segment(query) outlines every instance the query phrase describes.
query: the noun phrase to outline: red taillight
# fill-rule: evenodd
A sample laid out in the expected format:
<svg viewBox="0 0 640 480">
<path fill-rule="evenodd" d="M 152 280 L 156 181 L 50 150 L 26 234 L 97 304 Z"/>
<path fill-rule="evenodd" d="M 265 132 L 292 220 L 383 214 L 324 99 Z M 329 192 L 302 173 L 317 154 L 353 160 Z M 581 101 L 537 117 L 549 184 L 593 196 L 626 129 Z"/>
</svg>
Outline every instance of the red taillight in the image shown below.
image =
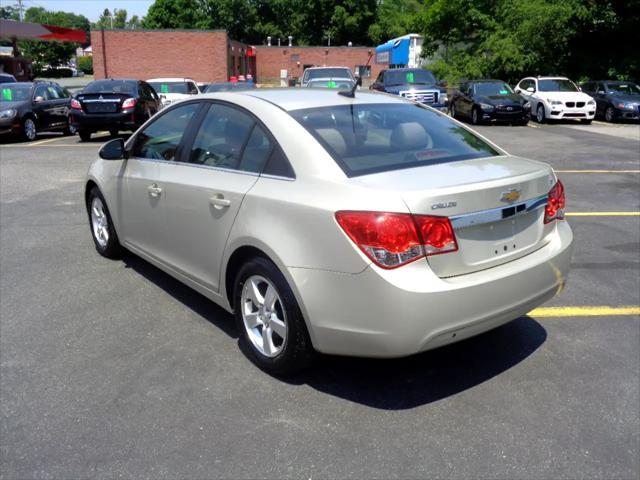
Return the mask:
<svg viewBox="0 0 640 480">
<path fill-rule="evenodd" d="M 370 258 L 378 265 L 384 268 L 395 268 L 428 255 L 450 252 L 457 250 L 457 246 L 454 233 L 448 218 L 405 214 L 401 213 L 372 212 L 358 211 L 341 211 L 336 213 L 336 220 L 352 241 Z"/>
<path fill-rule="evenodd" d="M 72 99 L 70 104 L 70 108 L 73 109 L 81 110 L 82 108 L 82 107 L 79 101 L 75 99 Z"/>
<path fill-rule="evenodd" d="M 129 98 L 125 99 L 122 105 L 122 110 L 135 107 L 137 100 L 134 98 Z"/>
<path fill-rule="evenodd" d="M 564 218 L 565 200 L 565 195 L 564 186 L 559 179 L 550 191 L 549 190 L 547 204 L 545 208 L 545 212 L 544 223 L 546 224 L 551 222 L 554 220 L 560 220 Z"/>
</svg>

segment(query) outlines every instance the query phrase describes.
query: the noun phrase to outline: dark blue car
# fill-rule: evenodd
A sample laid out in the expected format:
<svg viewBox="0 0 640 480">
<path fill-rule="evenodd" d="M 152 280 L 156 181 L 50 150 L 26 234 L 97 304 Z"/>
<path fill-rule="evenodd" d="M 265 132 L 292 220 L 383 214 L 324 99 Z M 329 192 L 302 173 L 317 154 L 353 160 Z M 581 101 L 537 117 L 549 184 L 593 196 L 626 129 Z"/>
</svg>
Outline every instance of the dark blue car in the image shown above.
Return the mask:
<svg viewBox="0 0 640 480">
<path fill-rule="evenodd" d="M 445 86 L 443 82 L 438 82 L 432 72 L 423 69 L 415 68 L 397 68 L 399 69 L 382 70 L 374 83 L 369 87 L 370 89 L 402 96 L 437 109 L 446 112 L 448 108 L 448 100 Z"/>
<path fill-rule="evenodd" d="M 594 98 L 596 102 L 596 116 L 602 116 L 608 122 L 612 122 L 617 119 L 636 120 L 640 120 L 640 86 L 632 82 L 628 82 L 604 80 L 605 81 L 589 81 L 582 84 L 582 90 Z"/>
</svg>

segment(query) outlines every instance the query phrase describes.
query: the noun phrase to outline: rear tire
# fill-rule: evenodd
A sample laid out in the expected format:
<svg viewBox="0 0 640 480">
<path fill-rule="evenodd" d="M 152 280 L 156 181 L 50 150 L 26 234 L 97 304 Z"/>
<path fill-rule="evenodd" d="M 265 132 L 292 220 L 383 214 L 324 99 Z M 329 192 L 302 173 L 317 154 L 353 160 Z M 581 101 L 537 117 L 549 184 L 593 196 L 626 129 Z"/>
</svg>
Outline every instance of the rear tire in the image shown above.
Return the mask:
<svg viewBox="0 0 640 480">
<path fill-rule="evenodd" d="M 450 113 L 452 118 L 457 119 L 458 113 L 457 111 L 454 103 L 452 103 L 450 107 Z"/>
<path fill-rule="evenodd" d="M 63 131 L 63 135 L 67 136 L 71 136 L 76 135 L 78 131 L 76 126 L 71 123 L 70 118 L 69 118 L 67 122 L 67 125 Z"/>
<path fill-rule="evenodd" d="M 119 258 L 122 249 L 111 218 L 110 214 L 103 196 L 97 187 L 93 187 L 90 192 L 87 201 L 87 208 L 92 236 L 97 251 L 101 255 L 107 258 Z"/>
<path fill-rule="evenodd" d="M 81 141 L 85 142 L 90 141 L 92 132 L 85 130 L 80 130 L 78 131 Z"/>
<path fill-rule="evenodd" d="M 307 367 L 311 362 L 315 353 L 299 306 L 285 278 L 275 264 L 263 257 L 255 257 L 243 265 L 236 276 L 234 294 L 235 319 L 238 331 L 240 348 L 252 362 L 267 373 L 280 376 L 290 375 Z"/>
</svg>

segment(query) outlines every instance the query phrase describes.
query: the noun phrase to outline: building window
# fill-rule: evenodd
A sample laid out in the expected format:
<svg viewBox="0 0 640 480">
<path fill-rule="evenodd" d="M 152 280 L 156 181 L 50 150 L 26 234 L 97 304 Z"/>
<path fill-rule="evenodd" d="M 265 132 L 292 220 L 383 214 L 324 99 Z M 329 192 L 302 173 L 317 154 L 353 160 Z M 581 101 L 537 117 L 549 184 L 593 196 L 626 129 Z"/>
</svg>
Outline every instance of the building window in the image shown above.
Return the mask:
<svg viewBox="0 0 640 480">
<path fill-rule="evenodd" d="M 357 67 L 358 75 L 362 78 L 370 78 L 371 76 L 371 66 L 369 65 L 358 65 Z"/>
</svg>

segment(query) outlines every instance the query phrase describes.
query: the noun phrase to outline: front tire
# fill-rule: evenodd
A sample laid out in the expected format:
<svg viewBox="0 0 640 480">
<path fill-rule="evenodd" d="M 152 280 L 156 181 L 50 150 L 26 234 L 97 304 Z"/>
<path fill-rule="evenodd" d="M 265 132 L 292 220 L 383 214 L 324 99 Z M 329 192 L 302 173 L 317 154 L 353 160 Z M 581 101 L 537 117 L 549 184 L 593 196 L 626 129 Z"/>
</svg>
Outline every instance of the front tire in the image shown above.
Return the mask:
<svg viewBox="0 0 640 480">
<path fill-rule="evenodd" d="M 537 108 L 536 115 L 536 121 L 541 124 L 545 123 L 546 119 L 546 115 L 544 106 L 540 103 Z"/>
<path fill-rule="evenodd" d="M 613 123 L 615 120 L 615 113 L 614 108 L 610 106 L 606 108 L 604 117 L 606 122 Z"/>
<path fill-rule="evenodd" d="M 36 140 L 37 136 L 37 128 L 35 122 L 33 118 L 27 117 L 23 122 L 23 128 L 22 135 L 24 139 L 28 141 L 32 141 Z"/>
<path fill-rule="evenodd" d="M 477 107 L 473 107 L 471 118 L 473 125 L 479 125 L 480 123 L 480 116 L 479 111 Z"/>
<path fill-rule="evenodd" d="M 86 130 L 80 130 L 78 131 L 81 141 L 86 142 L 90 141 L 91 137 L 91 132 Z"/>
<path fill-rule="evenodd" d="M 452 118 L 457 119 L 458 116 L 458 112 L 457 111 L 454 103 L 452 103 L 450 107 L 450 113 Z"/>
<path fill-rule="evenodd" d="M 88 195 L 87 206 L 92 236 L 97 251 L 101 255 L 107 258 L 119 258 L 121 251 L 121 247 L 108 209 L 105 201 L 100 191 L 97 187 L 93 187 Z"/>
<path fill-rule="evenodd" d="M 312 360 L 314 352 L 306 326 L 297 302 L 286 280 L 274 263 L 262 257 L 257 257 L 250 260 L 242 266 L 236 277 L 234 293 L 235 318 L 239 336 L 240 347 L 254 364 L 268 373 L 275 375 L 290 375 L 304 369 Z"/>
</svg>

